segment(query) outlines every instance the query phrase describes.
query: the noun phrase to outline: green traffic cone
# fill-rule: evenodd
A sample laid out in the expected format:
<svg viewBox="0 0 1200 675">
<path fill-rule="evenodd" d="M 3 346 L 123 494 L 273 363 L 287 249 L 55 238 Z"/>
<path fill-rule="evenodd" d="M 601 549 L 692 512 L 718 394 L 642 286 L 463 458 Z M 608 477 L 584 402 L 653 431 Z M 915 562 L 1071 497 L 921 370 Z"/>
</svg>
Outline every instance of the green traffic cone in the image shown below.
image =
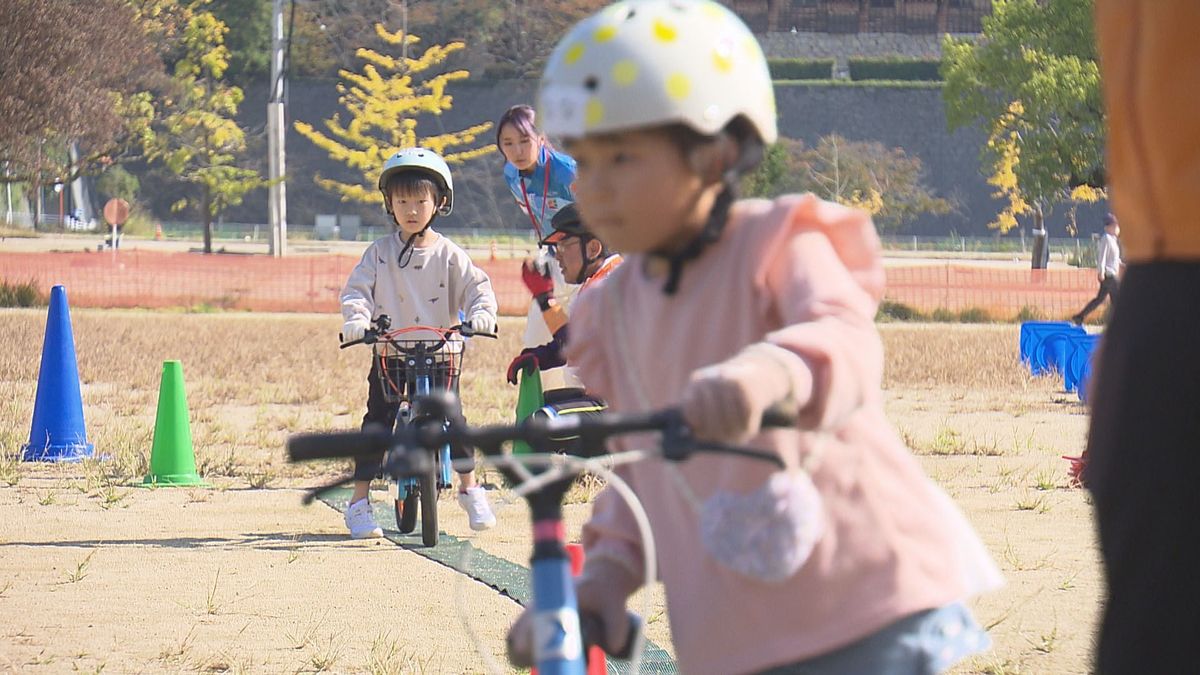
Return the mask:
<svg viewBox="0 0 1200 675">
<path fill-rule="evenodd" d="M 143 481 L 143 485 L 171 486 L 196 486 L 205 484 L 196 471 L 194 453 L 181 362 L 177 360 L 164 360 L 149 473 Z"/>
<path fill-rule="evenodd" d="M 537 368 L 525 368 L 519 373 L 520 380 L 516 410 L 516 422 L 519 423 L 544 406 L 544 400 L 540 372 Z M 513 454 L 527 454 L 531 452 L 529 445 L 523 441 L 514 441 L 512 445 Z"/>
</svg>

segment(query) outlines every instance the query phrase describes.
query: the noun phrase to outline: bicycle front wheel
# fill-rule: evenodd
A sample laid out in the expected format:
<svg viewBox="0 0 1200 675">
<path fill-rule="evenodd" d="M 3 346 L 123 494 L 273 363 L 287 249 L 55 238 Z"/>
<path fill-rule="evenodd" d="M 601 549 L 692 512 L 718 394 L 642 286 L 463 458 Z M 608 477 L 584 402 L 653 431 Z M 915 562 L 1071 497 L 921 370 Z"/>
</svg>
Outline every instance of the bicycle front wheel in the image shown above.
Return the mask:
<svg viewBox="0 0 1200 675">
<path fill-rule="evenodd" d="M 413 490 L 409 490 L 404 498 L 395 500 L 395 512 L 398 531 L 403 534 L 409 534 L 415 531 L 418 507 L 418 496 Z"/>
<path fill-rule="evenodd" d="M 439 536 L 437 507 L 438 499 L 437 476 L 437 469 L 435 467 L 427 473 L 419 478 L 419 486 L 422 534 L 422 542 L 427 547 L 437 546 Z"/>
</svg>

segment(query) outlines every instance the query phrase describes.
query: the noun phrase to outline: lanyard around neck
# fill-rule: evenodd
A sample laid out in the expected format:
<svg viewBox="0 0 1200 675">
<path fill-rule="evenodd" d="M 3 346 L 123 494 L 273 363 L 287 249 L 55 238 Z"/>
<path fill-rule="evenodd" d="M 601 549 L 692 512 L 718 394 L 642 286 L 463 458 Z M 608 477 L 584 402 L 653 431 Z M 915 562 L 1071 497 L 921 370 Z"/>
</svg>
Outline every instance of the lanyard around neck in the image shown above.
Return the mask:
<svg viewBox="0 0 1200 675">
<path fill-rule="evenodd" d="M 539 244 L 543 238 L 541 224 L 544 219 L 548 196 L 551 170 L 551 158 L 548 151 L 543 148 L 546 153 L 546 158 L 544 168 L 544 184 L 542 198 L 542 205 L 540 215 L 535 218 L 529 199 L 524 178 L 518 174 L 525 207 L 538 238 Z"/>
</svg>

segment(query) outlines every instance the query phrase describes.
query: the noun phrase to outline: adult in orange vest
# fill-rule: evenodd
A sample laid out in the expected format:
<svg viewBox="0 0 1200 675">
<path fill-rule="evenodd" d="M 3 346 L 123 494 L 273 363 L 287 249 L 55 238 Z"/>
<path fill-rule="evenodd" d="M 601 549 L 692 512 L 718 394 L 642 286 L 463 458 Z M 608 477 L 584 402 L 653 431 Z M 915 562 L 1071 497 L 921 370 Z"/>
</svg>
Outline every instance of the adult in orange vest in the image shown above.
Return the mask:
<svg viewBox="0 0 1200 675">
<path fill-rule="evenodd" d="M 542 240 L 541 244 L 553 247 L 555 257 L 565 279 L 570 283 L 580 285 L 579 293 L 586 291 L 589 286 L 604 278 L 621 263 L 621 256 L 609 250 L 605 244 L 589 232 L 581 220 L 575 205 L 567 205 L 552 218 L 553 231 Z M 518 373 L 525 368 L 547 369 L 567 365 L 561 353 L 568 336 L 567 324 L 570 303 L 562 304 L 555 298 L 552 278 L 531 265 L 524 265 L 523 280 L 541 309 L 543 318 L 552 335 L 550 342 L 537 346 L 525 348 L 511 363 L 506 374 L 509 383 L 516 384 Z"/>
</svg>

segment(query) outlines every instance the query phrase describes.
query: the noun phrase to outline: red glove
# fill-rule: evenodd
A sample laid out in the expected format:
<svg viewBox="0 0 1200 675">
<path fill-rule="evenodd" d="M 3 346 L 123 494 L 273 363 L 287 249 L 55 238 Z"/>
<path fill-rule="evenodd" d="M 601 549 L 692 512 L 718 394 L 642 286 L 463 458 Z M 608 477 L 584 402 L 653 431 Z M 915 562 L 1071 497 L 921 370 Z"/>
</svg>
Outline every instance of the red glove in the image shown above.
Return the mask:
<svg viewBox="0 0 1200 675">
<path fill-rule="evenodd" d="M 507 371 L 507 379 L 510 384 L 515 385 L 518 383 L 518 374 L 523 370 L 535 370 L 539 368 L 539 362 L 537 357 L 533 350 L 527 348 L 520 353 L 510 364 Z"/>
<path fill-rule="evenodd" d="M 522 264 L 522 280 L 534 298 L 545 295 L 552 295 L 554 287 L 549 272 L 543 273 L 527 260 Z"/>
</svg>

